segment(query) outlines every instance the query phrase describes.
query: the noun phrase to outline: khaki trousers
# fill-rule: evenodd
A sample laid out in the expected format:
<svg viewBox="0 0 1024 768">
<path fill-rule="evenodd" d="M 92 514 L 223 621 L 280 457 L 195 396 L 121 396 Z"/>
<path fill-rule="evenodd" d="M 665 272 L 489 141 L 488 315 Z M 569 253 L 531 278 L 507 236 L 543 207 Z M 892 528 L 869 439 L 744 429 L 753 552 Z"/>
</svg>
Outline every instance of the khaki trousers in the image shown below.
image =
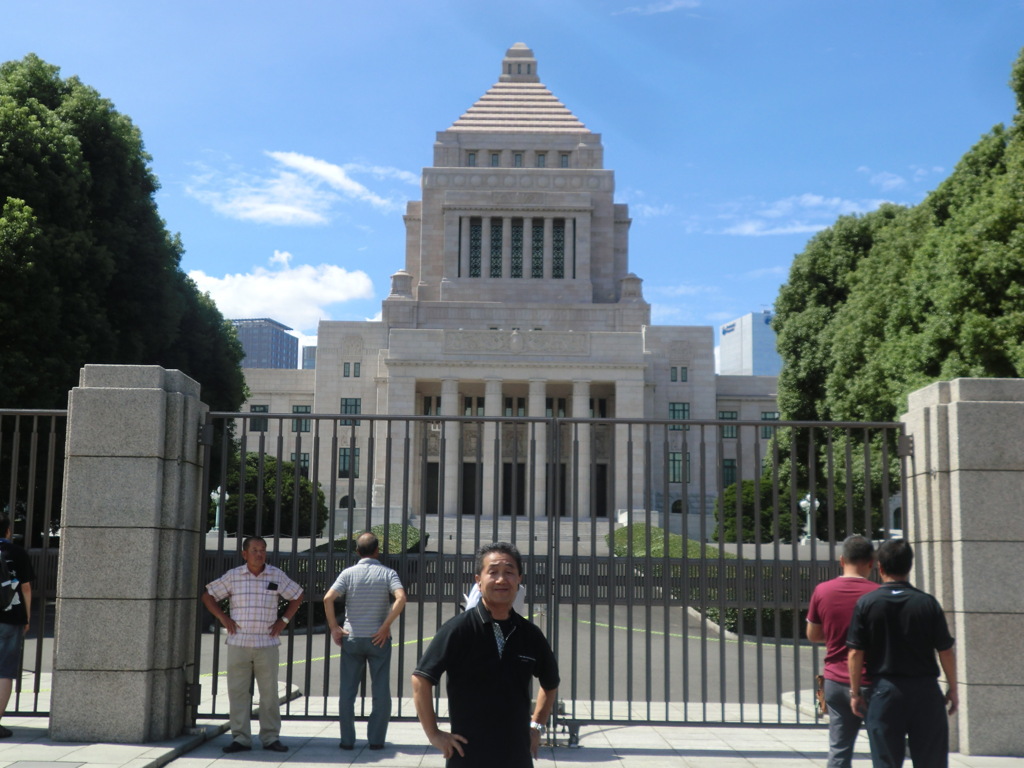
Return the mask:
<svg viewBox="0 0 1024 768">
<path fill-rule="evenodd" d="M 227 679 L 230 714 L 229 722 L 233 740 L 246 746 L 251 746 L 252 679 L 255 678 L 259 694 L 260 741 L 264 747 L 279 740 L 281 728 L 278 687 L 279 646 L 252 648 L 228 645 L 227 650 Z"/>
</svg>

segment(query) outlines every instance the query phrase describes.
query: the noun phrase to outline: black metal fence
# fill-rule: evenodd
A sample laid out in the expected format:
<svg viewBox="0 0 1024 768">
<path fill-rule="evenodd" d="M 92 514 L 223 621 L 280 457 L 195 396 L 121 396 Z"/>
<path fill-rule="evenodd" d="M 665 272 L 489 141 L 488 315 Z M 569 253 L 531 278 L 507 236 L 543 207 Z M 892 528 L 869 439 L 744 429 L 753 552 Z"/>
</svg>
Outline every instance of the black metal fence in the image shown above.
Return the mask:
<svg viewBox="0 0 1024 768">
<path fill-rule="evenodd" d="M 210 525 L 203 584 L 237 563 L 242 535 L 259 532 L 267 538 L 272 560 L 303 585 L 308 605 L 285 639 L 283 680 L 303 694 L 286 705 L 287 717 L 336 717 L 338 651 L 323 627 L 320 600 L 339 572 L 356 561 L 350 537 L 374 526 L 382 538 L 385 561 L 400 573 L 410 602 L 395 628 L 392 689 L 397 719 L 414 719 L 409 674 L 438 627 L 457 612 L 472 584 L 478 545 L 500 539 L 515 543 L 524 555 L 527 611 L 554 646 L 563 676 L 559 694 L 562 722 L 814 723 L 808 693 L 823 662 L 822 651 L 802 638 L 807 605 L 815 584 L 837 574 L 837 542 L 853 531 L 884 537 L 901 528 L 906 442 L 899 424 L 819 424 L 776 422 L 397 417 L 303 414 L 212 414 L 209 451 Z M 218 625 L 202 610 L 197 648 L 202 717 L 227 714 Z"/>
</svg>

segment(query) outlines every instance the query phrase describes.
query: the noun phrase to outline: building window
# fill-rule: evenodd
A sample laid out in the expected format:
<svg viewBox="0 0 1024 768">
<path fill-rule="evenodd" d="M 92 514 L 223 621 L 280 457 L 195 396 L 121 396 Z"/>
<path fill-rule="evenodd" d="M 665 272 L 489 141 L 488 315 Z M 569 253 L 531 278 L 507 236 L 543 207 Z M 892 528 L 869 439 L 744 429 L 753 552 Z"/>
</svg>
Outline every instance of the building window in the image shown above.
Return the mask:
<svg viewBox="0 0 1024 768">
<path fill-rule="evenodd" d="M 778 421 L 780 417 L 780 412 L 761 412 L 761 421 Z M 774 436 L 775 428 L 770 426 L 761 426 L 761 439 L 770 439 Z"/>
<path fill-rule="evenodd" d="M 565 248 L 566 244 L 565 229 L 565 219 L 555 219 L 553 222 L 552 274 L 552 278 L 557 279 L 563 279 L 565 276 Z"/>
<path fill-rule="evenodd" d="M 469 417 L 474 415 L 480 417 L 485 416 L 484 406 L 486 398 L 480 397 L 465 396 L 464 399 L 464 410 L 463 415 Z M 474 399 L 475 401 L 475 414 L 474 411 Z"/>
<path fill-rule="evenodd" d="M 343 365 L 343 377 L 350 377 L 351 370 L 351 366 L 349 362 L 345 362 Z"/>
<path fill-rule="evenodd" d="M 469 249 L 469 277 L 481 277 L 482 265 L 482 218 L 470 218 Z"/>
<path fill-rule="evenodd" d="M 542 168 L 546 167 L 546 153 L 537 153 L 536 158 L 536 168 Z"/>
<path fill-rule="evenodd" d="M 670 451 L 668 455 L 668 483 L 680 483 L 684 482 L 683 468 L 683 456 L 682 452 L 678 452 Z M 685 482 L 690 483 L 690 456 L 688 451 L 685 457 Z"/>
<path fill-rule="evenodd" d="M 546 398 L 545 405 L 545 415 L 550 418 L 553 417 L 564 418 L 566 415 L 566 398 Z M 557 405 L 557 411 L 554 410 Z"/>
<path fill-rule="evenodd" d="M 669 402 L 669 418 L 673 420 L 688 420 L 690 417 L 689 406 L 689 402 Z M 669 430 L 679 430 L 685 427 L 678 425 L 670 425 Z M 689 429 L 688 424 L 685 429 Z"/>
<path fill-rule="evenodd" d="M 357 414 L 361 413 L 361 398 L 341 398 L 340 405 L 340 414 Z M 358 426 L 361 422 L 358 420 L 344 419 L 340 422 L 342 426 Z"/>
<path fill-rule="evenodd" d="M 737 468 L 737 464 L 736 459 L 723 459 L 722 470 L 722 477 L 723 489 L 736 484 Z"/>
<path fill-rule="evenodd" d="M 295 453 L 291 453 L 291 462 L 298 465 L 299 471 L 302 476 L 308 478 L 309 474 L 310 453 L 304 453 L 299 454 Z"/>
<path fill-rule="evenodd" d="M 670 382 L 687 382 L 688 378 L 688 369 L 684 366 L 670 366 Z"/>
<path fill-rule="evenodd" d="M 560 162 L 561 168 L 569 168 L 569 154 L 560 154 Z"/>
<path fill-rule="evenodd" d="M 608 414 L 607 409 L 607 398 L 590 398 L 589 405 L 590 418 L 607 418 Z"/>
<path fill-rule="evenodd" d="M 498 167 L 500 164 L 500 155 L 497 153 L 491 153 L 490 158 L 490 163 L 491 167 Z"/>
<path fill-rule="evenodd" d="M 359 478 L 359 448 L 339 448 L 338 478 Z"/>
<path fill-rule="evenodd" d="M 293 419 L 292 424 L 292 432 L 309 432 L 311 425 L 311 419 Z M 307 405 L 297 405 L 292 408 L 293 414 L 307 414 L 311 413 L 311 406 Z"/>
<path fill-rule="evenodd" d="M 249 421 L 249 427 L 251 432 L 267 432 L 269 427 L 269 420 L 265 417 L 252 417 Z M 268 413 L 270 408 L 266 405 L 250 405 L 250 413 Z"/>
<path fill-rule="evenodd" d="M 353 365 L 353 376 L 357 378 L 361 376 L 361 363 L 356 361 Z"/>
<path fill-rule="evenodd" d="M 515 416 L 520 417 L 526 417 L 526 402 L 525 398 L 519 397 L 520 398 L 506 397 L 505 401 L 504 416 L 509 417 Z"/>
<path fill-rule="evenodd" d="M 424 406 L 423 415 L 428 416 L 432 415 L 437 416 L 441 415 L 441 396 L 428 396 L 424 396 Z"/>
<path fill-rule="evenodd" d="M 502 278 L 502 250 L 503 220 L 499 218 L 494 218 L 491 220 L 490 239 L 490 264 L 489 273 L 491 278 Z"/>
<path fill-rule="evenodd" d="M 737 425 L 722 425 L 721 430 L 721 436 L 724 438 L 737 438 L 738 429 Z M 738 420 L 738 411 L 718 411 L 718 418 L 721 420 Z"/>
<path fill-rule="evenodd" d="M 518 168 L 523 166 L 523 153 L 515 153 L 513 156 L 513 165 Z"/>
<path fill-rule="evenodd" d="M 524 245 L 524 223 L 523 219 L 513 219 L 511 223 L 511 256 L 510 273 L 512 278 L 523 278 Z"/>
<path fill-rule="evenodd" d="M 467 165 L 471 167 L 476 167 L 476 152 L 469 152 L 467 155 Z"/>
</svg>

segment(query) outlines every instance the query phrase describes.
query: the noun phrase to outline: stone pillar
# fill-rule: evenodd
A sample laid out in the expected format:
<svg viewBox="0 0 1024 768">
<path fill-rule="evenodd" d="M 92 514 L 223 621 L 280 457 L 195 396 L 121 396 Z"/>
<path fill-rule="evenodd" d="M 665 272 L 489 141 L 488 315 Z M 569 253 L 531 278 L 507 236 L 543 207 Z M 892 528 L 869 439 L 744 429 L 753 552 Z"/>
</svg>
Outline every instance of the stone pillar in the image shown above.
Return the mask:
<svg viewBox="0 0 1024 768">
<path fill-rule="evenodd" d="M 553 253 L 553 219 L 549 217 L 544 217 L 543 222 L 543 268 L 544 274 L 543 279 L 547 281 L 552 279 Z"/>
<path fill-rule="evenodd" d="M 547 464 L 548 451 L 547 434 L 548 428 L 547 424 L 538 423 L 531 426 L 535 440 L 535 454 L 532 458 L 534 468 L 532 480 L 533 485 L 531 492 L 536 518 L 548 515 L 546 490 Z M 545 417 L 546 389 L 546 381 L 541 379 L 530 379 L 529 384 L 527 413 L 529 417 Z"/>
<path fill-rule="evenodd" d="M 574 511 L 578 518 L 592 518 L 591 498 L 592 452 L 591 439 L 592 427 L 588 424 L 575 424 L 572 428 L 578 443 L 570 449 L 576 452 L 576 461 L 570 484 L 573 489 L 575 501 Z M 573 418 L 588 418 L 590 414 L 590 381 L 576 380 L 573 384 L 571 414 Z M 569 433 L 572 440 L 573 433 Z"/>
<path fill-rule="evenodd" d="M 413 457 L 418 449 L 418 442 L 415 438 L 415 429 L 403 417 L 416 413 L 415 397 L 416 381 L 415 377 L 405 377 L 393 376 L 388 381 L 388 414 L 400 417 L 391 422 L 388 436 L 391 441 L 391 456 L 387 486 L 390 490 L 389 507 L 391 519 L 396 519 L 407 504 L 410 514 L 423 514 L 424 510 L 419 509 L 420 497 L 414 490 L 413 479 L 416 466 L 419 462 Z M 405 440 L 408 431 L 410 438 L 410 454 L 406 453 Z M 376 447 L 382 454 L 386 453 L 386 446 L 383 442 Z M 405 478 L 407 471 L 409 476 L 407 485 Z"/>
<path fill-rule="evenodd" d="M 490 279 L 491 239 L 491 217 L 488 215 L 483 215 L 481 221 L 481 279 Z"/>
<path fill-rule="evenodd" d="M 189 724 L 184 695 L 194 676 L 194 646 L 201 536 L 206 527 L 206 507 L 201 485 L 202 454 L 197 435 L 207 409 L 199 400 L 200 386 L 179 371 L 153 366 L 88 365 L 81 372 L 80 385 L 70 392 L 58 581 L 50 736 L 55 741 L 134 743 L 166 740 L 182 734 Z"/>
<path fill-rule="evenodd" d="M 913 457 L 908 460 L 909 510 L 905 510 L 907 534 L 915 549 L 915 584 L 939 598 L 955 638 L 961 710 L 951 725 L 951 747 L 967 754 L 1024 756 L 1024 730 L 1010 724 L 1024 694 L 1024 658 L 1019 651 L 1019 638 L 1024 636 L 1024 593 L 1015 574 L 1024 540 L 1024 517 L 1021 513 L 1021 500 L 1024 496 L 1024 444 L 1019 437 L 1024 418 L 1024 381 L 1016 379 L 962 379 L 936 383 L 912 393 L 903 420 L 914 445 Z"/>
<path fill-rule="evenodd" d="M 442 426 L 445 439 L 445 446 L 443 454 L 444 470 L 443 481 L 444 493 L 444 506 L 443 515 L 452 516 L 458 515 L 459 467 L 461 460 L 459 449 L 459 441 L 461 430 L 461 423 L 453 420 L 446 420 Z M 445 417 L 454 417 L 459 415 L 460 399 L 458 388 L 460 382 L 456 379 L 442 379 L 441 384 L 441 415 Z"/>
<path fill-rule="evenodd" d="M 464 279 L 470 276 L 469 268 L 470 252 L 470 216 L 462 216 L 460 219 L 459 274 L 460 278 Z"/>
<path fill-rule="evenodd" d="M 644 436 L 644 428 L 642 424 L 626 425 L 615 425 L 615 466 L 617 470 L 615 507 L 609 513 L 613 515 L 620 509 L 643 510 L 644 474 L 643 446 Z M 644 419 L 644 381 L 640 380 L 617 380 L 615 386 L 615 419 Z M 631 467 L 631 476 L 627 477 L 627 471 Z M 632 450 L 629 444 L 630 437 L 633 441 Z"/>
<path fill-rule="evenodd" d="M 499 426 L 495 421 L 483 422 L 481 433 L 482 447 L 482 516 L 500 516 L 500 489 L 501 457 L 495 452 L 495 442 Z M 501 417 L 503 404 L 502 397 L 502 379 L 490 378 L 485 381 L 485 418 Z"/>
<path fill-rule="evenodd" d="M 501 278 L 511 278 L 511 237 L 512 219 L 509 216 L 503 217 L 502 238 Z"/>
</svg>

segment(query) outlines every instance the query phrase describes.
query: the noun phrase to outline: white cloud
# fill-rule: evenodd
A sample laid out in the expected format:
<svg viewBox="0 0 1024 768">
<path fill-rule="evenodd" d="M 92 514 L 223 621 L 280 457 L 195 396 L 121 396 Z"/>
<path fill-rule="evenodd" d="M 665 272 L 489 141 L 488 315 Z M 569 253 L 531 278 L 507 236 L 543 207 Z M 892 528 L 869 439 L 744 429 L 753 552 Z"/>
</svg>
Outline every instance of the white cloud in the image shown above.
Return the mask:
<svg viewBox="0 0 1024 768">
<path fill-rule="evenodd" d="M 189 273 L 201 291 L 208 292 L 226 318 L 270 317 L 299 330 L 300 334 L 315 332 L 320 319 L 330 319 L 329 307 L 346 301 L 374 298 L 373 283 L 365 272 L 349 271 L 334 265 L 291 265 L 292 257 L 289 253 L 276 251 L 269 261 L 275 268 L 255 267 L 250 273 L 230 274 L 221 277 L 211 276 L 200 270 L 195 270 Z"/>
<path fill-rule="evenodd" d="M 833 224 L 836 218 L 843 215 L 866 213 L 879 207 L 886 200 L 851 200 L 839 197 L 829 197 L 812 193 L 804 193 L 768 202 L 748 200 L 735 201 L 723 207 L 719 219 L 724 223 L 718 234 L 745 236 L 771 236 L 805 234 L 812 234 Z"/>
<path fill-rule="evenodd" d="M 717 293 L 719 289 L 714 286 L 707 286 L 682 284 L 673 286 L 655 286 L 645 287 L 645 292 L 657 295 L 673 297 L 702 295 L 704 294 Z"/>
<path fill-rule="evenodd" d="M 829 223 L 810 223 L 802 221 L 796 221 L 778 226 L 769 226 L 764 220 L 745 220 L 729 226 L 722 230 L 722 234 L 744 236 L 768 236 L 802 234 L 812 234 L 828 227 Z"/>
<path fill-rule="evenodd" d="M 265 155 L 273 161 L 272 166 L 260 172 L 252 172 L 233 166 L 227 171 L 200 165 L 185 190 L 188 194 L 229 218 L 268 224 L 290 226 L 310 226 L 328 224 L 339 207 L 347 203 L 366 204 L 379 211 L 388 212 L 400 210 L 407 199 L 404 193 L 385 193 L 373 190 L 353 177 L 362 174 L 383 181 L 397 180 L 407 185 L 415 176 L 409 172 L 391 168 L 353 164 L 341 166 L 300 153 L 267 151 Z"/>
<path fill-rule="evenodd" d="M 612 15 L 630 14 L 647 15 L 653 15 L 672 12 L 683 9 L 690 9 L 699 7 L 700 3 L 698 0 L 663 0 L 660 2 L 655 2 L 642 6 L 630 6 Z"/>
<path fill-rule="evenodd" d="M 674 207 L 670 204 L 664 204 L 659 206 L 642 203 L 632 205 L 630 211 L 636 219 L 648 219 L 669 215 L 674 212 Z"/>
<path fill-rule="evenodd" d="M 753 270 L 743 273 L 742 277 L 746 279 L 757 280 L 768 277 L 788 276 L 789 268 L 781 265 Z"/>
</svg>

